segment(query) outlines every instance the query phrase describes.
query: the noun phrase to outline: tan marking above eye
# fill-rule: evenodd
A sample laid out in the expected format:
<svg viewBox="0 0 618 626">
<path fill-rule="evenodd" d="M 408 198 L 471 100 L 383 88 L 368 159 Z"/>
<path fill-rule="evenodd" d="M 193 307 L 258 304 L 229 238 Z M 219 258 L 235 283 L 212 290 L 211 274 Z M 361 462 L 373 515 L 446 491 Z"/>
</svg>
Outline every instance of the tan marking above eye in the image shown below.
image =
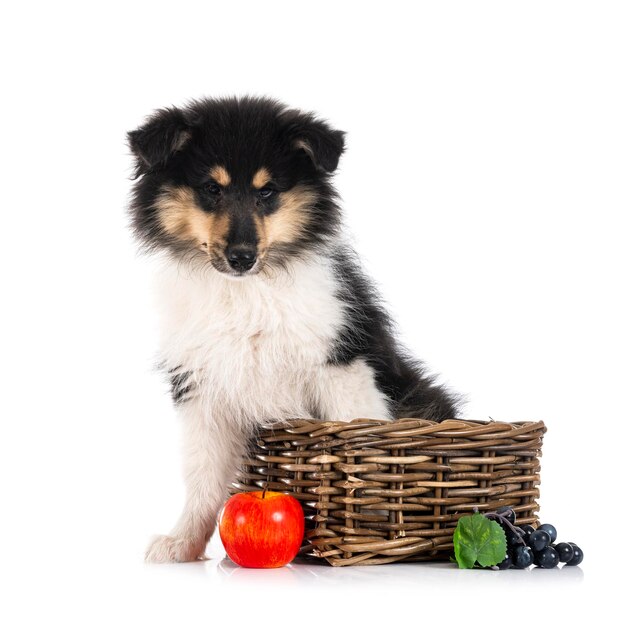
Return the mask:
<svg viewBox="0 0 618 626">
<path fill-rule="evenodd" d="M 257 170 L 253 177 L 252 182 L 253 187 L 257 189 L 261 189 L 263 187 L 271 180 L 271 175 L 267 168 L 263 167 Z"/>
<path fill-rule="evenodd" d="M 229 229 L 230 222 L 228 214 L 216 214 L 204 212 L 197 203 L 193 190 L 187 187 L 165 187 L 155 203 L 157 209 L 159 222 L 166 233 L 180 240 L 193 243 L 201 247 L 204 243 L 208 249 L 224 247 Z"/>
<path fill-rule="evenodd" d="M 209 175 L 215 182 L 221 186 L 225 187 L 231 184 L 231 177 L 229 173 L 226 168 L 221 165 L 217 165 L 212 167 L 209 171 Z"/>
</svg>

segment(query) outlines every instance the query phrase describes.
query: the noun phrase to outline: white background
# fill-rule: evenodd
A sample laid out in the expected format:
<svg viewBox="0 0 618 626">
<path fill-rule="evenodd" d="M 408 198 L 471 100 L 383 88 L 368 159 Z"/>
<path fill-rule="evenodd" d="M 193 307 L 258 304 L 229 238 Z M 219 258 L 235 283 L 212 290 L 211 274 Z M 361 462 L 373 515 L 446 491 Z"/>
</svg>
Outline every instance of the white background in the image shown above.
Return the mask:
<svg viewBox="0 0 618 626">
<path fill-rule="evenodd" d="M 618 19 L 612 2 L 279 2 L 13 2 L 2 17 L 2 236 L 0 266 L 2 273 L 2 418 L 0 436 L 2 622 L 25 625 L 59 619 L 65 624 L 176 624 L 235 619 L 260 623 L 317 623 L 361 619 L 457 623 L 594 615 L 610 603 L 602 587 L 610 580 L 615 541 L 616 359 L 616 231 L 618 144 Z M 153 371 L 155 320 L 149 297 L 150 261 L 138 257 L 127 227 L 126 209 L 131 165 L 124 135 L 154 109 L 205 95 L 265 94 L 318 113 L 347 132 L 348 148 L 336 180 L 355 244 L 393 311 L 405 342 L 454 388 L 469 395 L 466 418 L 512 420 L 543 419 L 548 426 L 542 472 L 542 519 L 555 523 L 562 539 L 578 541 L 587 555 L 581 567 L 558 571 L 459 572 L 454 566 L 402 565 L 332 569 L 296 565 L 276 571 L 241 570 L 229 564 L 216 541 L 209 549 L 210 562 L 146 567 L 141 554 L 151 534 L 169 531 L 182 504 L 177 423 L 163 383 Z M 605 536 L 594 528 L 605 517 Z"/>
</svg>

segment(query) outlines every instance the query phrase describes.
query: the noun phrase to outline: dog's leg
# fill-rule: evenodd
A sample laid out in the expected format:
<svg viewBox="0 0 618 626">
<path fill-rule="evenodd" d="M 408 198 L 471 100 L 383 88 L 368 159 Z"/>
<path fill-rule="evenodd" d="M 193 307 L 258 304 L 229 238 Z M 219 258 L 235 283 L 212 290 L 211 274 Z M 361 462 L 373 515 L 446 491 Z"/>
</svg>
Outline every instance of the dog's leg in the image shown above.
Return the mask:
<svg viewBox="0 0 618 626">
<path fill-rule="evenodd" d="M 357 359 L 347 365 L 330 365 L 320 368 L 312 384 L 315 404 L 321 416 L 326 420 L 349 421 L 359 418 L 387 419 L 391 417 L 388 398 L 379 390 L 375 383 L 373 370 L 361 359 Z"/>
<path fill-rule="evenodd" d="M 153 563 L 196 561 L 203 555 L 207 543 L 215 529 L 218 513 L 228 494 L 228 489 L 240 462 L 246 443 L 239 428 L 232 423 L 199 406 L 199 402 L 191 401 L 181 406 L 180 412 L 184 423 L 184 439 L 186 498 L 184 509 L 176 525 L 169 536 L 156 536 L 146 551 L 145 560 Z"/>
</svg>

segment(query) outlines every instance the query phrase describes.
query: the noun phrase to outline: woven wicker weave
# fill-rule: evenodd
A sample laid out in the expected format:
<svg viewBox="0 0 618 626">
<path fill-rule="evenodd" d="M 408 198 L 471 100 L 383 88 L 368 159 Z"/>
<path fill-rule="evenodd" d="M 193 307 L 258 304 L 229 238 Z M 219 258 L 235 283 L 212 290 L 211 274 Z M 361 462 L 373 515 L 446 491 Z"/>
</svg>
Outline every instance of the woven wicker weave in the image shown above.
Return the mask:
<svg viewBox="0 0 618 626">
<path fill-rule="evenodd" d="M 261 432 L 233 487 L 233 492 L 265 489 L 289 492 L 302 502 L 307 516 L 306 544 L 303 553 L 323 559 L 334 566 L 445 559 L 452 555 L 452 535 L 459 517 L 478 508 L 482 513 L 509 504 L 516 511 L 519 523 L 535 524 L 537 520 L 542 439 L 546 429 L 543 422 L 486 422 L 451 420 L 438 423 L 415 419 L 385 421 L 360 419 L 348 423 L 298 420 L 274 429 Z"/>
</svg>

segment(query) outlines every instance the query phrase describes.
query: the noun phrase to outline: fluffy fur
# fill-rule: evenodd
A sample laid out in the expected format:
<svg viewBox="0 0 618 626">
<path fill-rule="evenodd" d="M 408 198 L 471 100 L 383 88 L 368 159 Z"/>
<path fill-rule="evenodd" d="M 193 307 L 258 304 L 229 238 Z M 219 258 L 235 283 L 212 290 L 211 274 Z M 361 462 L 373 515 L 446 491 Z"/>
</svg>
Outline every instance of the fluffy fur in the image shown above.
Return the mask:
<svg viewBox="0 0 618 626">
<path fill-rule="evenodd" d="M 245 98 L 197 101 L 183 109 L 172 108 L 156 112 L 142 127 L 128 134 L 130 145 L 136 158 L 135 183 L 131 212 L 135 234 L 147 250 L 161 252 L 164 260 L 159 282 L 162 317 L 161 356 L 184 427 L 186 496 L 185 510 L 169 536 L 155 537 L 145 556 L 151 562 L 186 561 L 201 557 L 249 436 L 257 427 L 301 416 L 345 421 L 360 417 L 386 419 L 396 414 L 440 421 L 456 414 L 456 398 L 426 375 L 421 364 L 396 345 L 391 323 L 372 284 L 367 279 L 340 234 L 340 213 L 331 179 L 344 148 L 344 135 L 309 114 L 289 109 L 270 99 Z"/>
</svg>

